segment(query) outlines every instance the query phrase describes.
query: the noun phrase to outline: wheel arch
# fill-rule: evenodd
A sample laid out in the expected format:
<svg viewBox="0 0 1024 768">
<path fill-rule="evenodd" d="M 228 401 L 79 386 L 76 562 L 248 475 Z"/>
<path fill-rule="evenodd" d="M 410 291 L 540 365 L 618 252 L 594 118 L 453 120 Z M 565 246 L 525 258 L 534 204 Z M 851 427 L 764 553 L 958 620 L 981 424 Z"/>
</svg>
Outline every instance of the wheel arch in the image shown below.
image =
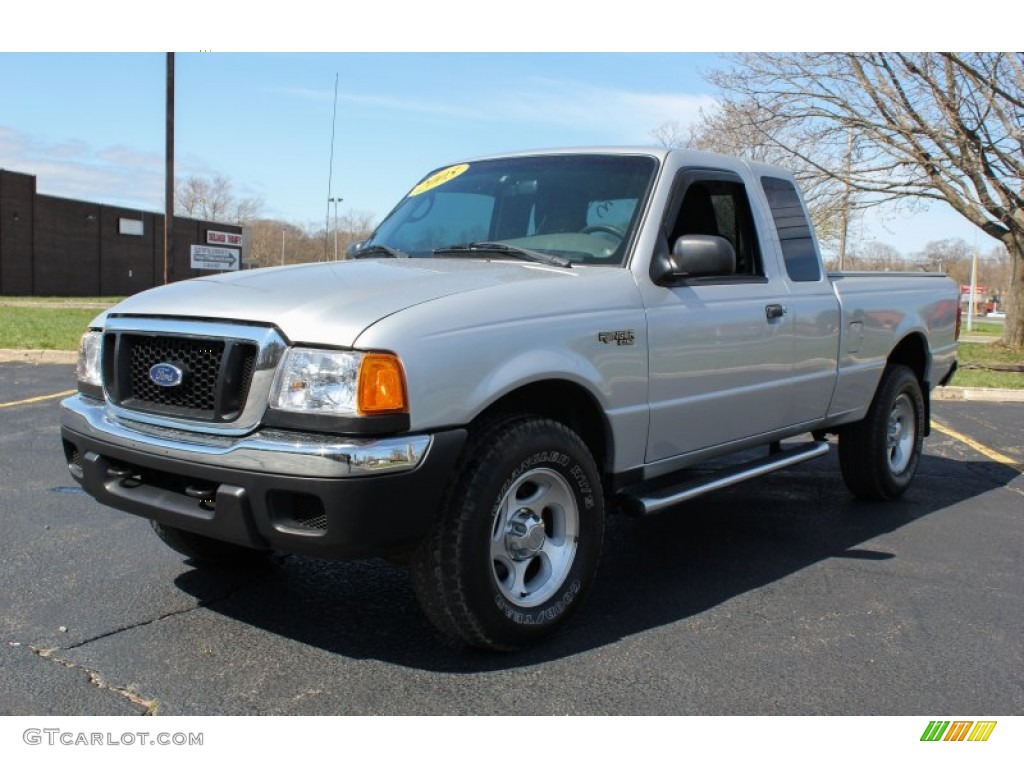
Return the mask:
<svg viewBox="0 0 1024 768">
<path fill-rule="evenodd" d="M 522 385 L 504 394 L 490 404 L 474 418 L 470 425 L 470 430 L 501 416 L 517 414 L 531 414 L 560 422 L 577 433 L 587 446 L 603 476 L 610 474 L 614 452 L 613 435 L 609 421 L 594 395 L 585 387 L 575 382 L 564 379 L 547 379 Z"/>
<path fill-rule="evenodd" d="M 924 435 L 929 436 L 931 429 L 931 423 L 930 386 L 927 378 L 930 367 L 930 355 L 927 340 L 921 332 L 912 332 L 899 341 L 887 358 L 887 365 L 901 364 L 907 366 L 914 374 L 919 382 L 925 406 Z"/>
</svg>

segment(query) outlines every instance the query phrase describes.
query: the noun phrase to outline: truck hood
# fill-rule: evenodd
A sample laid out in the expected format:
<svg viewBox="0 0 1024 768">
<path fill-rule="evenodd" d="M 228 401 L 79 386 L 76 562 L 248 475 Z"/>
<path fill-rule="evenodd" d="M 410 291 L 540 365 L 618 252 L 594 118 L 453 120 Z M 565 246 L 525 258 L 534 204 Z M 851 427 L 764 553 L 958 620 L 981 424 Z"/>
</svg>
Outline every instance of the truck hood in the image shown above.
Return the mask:
<svg viewBox="0 0 1024 768">
<path fill-rule="evenodd" d="M 174 283 L 132 296 L 111 309 L 109 315 L 137 315 L 244 321 L 276 326 L 293 343 L 353 346 L 358 336 L 376 321 L 412 306 L 451 295 L 515 282 L 579 278 L 589 270 L 563 268 L 525 262 L 448 259 L 370 259 L 240 271 Z"/>
</svg>

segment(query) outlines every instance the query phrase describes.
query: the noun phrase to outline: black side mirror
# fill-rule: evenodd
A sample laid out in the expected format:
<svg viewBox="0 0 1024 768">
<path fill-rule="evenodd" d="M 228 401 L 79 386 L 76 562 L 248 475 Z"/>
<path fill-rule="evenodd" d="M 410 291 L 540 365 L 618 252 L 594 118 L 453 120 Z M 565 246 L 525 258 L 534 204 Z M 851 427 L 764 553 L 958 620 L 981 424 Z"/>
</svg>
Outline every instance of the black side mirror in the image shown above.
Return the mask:
<svg viewBox="0 0 1024 768">
<path fill-rule="evenodd" d="M 689 278 L 734 275 L 736 268 L 736 254 L 732 245 L 727 239 L 717 236 L 693 234 L 680 236 L 673 245 L 670 253 L 656 254 L 652 267 L 652 279 L 659 284 Z"/>
<path fill-rule="evenodd" d="M 346 248 L 345 253 L 347 259 L 352 259 L 357 258 L 359 253 L 365 245 L 367 241 L 358 241 L 350 243 Z"/>
</svg>

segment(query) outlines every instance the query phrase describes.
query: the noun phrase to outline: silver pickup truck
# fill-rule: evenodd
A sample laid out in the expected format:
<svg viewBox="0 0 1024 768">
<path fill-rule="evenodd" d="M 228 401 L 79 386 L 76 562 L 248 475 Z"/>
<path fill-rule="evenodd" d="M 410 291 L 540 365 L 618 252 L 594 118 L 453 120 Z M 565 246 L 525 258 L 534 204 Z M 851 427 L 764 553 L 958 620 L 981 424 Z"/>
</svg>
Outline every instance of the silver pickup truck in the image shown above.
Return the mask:
<svg viewBox="0 0 1024 768">
<path fill-rule="evenodd" d="M 843 480 L 861 499 L 894 500 L 911 484 L 929 427 L 929 392 L 953 376 L 959 320 L 958 288 L 941 274 L 826 274 L 794 178 L 783 169 L 689 150 L 615 149 L 529 152 L 472 160 L 435 170 L 414 186 L 366 241 L 350 248 L 346 261 L 237 272 L 176 283 L 133 296 L 98 317 L 81 341 L 78 394 L 62 402 L 62 440 L 70 472 L 99 502 L 149 519 L 160 538 L 199 565 L 251 564 L 273 550 L 332 557 L 388 556 L 408 562 L 418 601 L 438 630 L 460 642 L 493 649 L 518 648 L 559 628 L 583 600 L 596 574 L 606 513 L 653 514 L 703 493 L 823 455 L 836 434 Z M 717 472 L 692 471 L 713 458 Z"/>
</svg>

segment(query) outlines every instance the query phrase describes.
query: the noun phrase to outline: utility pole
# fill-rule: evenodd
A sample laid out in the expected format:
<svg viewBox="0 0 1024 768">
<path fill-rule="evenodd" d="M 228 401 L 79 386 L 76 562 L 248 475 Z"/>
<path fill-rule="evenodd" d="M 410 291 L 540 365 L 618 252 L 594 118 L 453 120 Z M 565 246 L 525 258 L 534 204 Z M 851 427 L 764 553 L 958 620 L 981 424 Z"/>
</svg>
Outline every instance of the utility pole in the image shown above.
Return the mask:
<svg viewBox="0 0 1024 768">
<path fill-rule="evenodd" d="M 853 129 L 848 127 L 847 144 L 844 166 L 844 181 L 845 187 L 842 200 L 840 236 L 838 250 L 838 270 L 843 271 L 846 251 L 851 191 L 850 181 L 853 144 Z"/>
<path fill-rule="evenodd" d="M 337 197 L 329 197 L 329 203 L 334 203 L 334 260 L 338 261 L 338 220 L 337 209 L 338 203 L 343 202 L 343 198 Z"/>
<path fill-rule="evenodd" d="M 173 262 L 174 182 L 174 52 L 167 52 L 166 95 L 166 137 L 165 196 L 164 249 L 163 282 L 168 285 L 173 276 Z"/>
<path fill-rule="evenodd" d="M 283 266 L 285 263 L 285 231 L 282 226 L 281 235 L 281 239 L 282 243 L 281 250 L 281 265 Z"/>
<path fill-rule="evenodd" d="M 973 253 L 970 283 L 970 290 L 968 302 L 968 308 L 967 331 L 970 332 L 973 330 L 973 321 L 976 309 L 977 270 L 978 252 L 976 246 Z"/>
</svg>

